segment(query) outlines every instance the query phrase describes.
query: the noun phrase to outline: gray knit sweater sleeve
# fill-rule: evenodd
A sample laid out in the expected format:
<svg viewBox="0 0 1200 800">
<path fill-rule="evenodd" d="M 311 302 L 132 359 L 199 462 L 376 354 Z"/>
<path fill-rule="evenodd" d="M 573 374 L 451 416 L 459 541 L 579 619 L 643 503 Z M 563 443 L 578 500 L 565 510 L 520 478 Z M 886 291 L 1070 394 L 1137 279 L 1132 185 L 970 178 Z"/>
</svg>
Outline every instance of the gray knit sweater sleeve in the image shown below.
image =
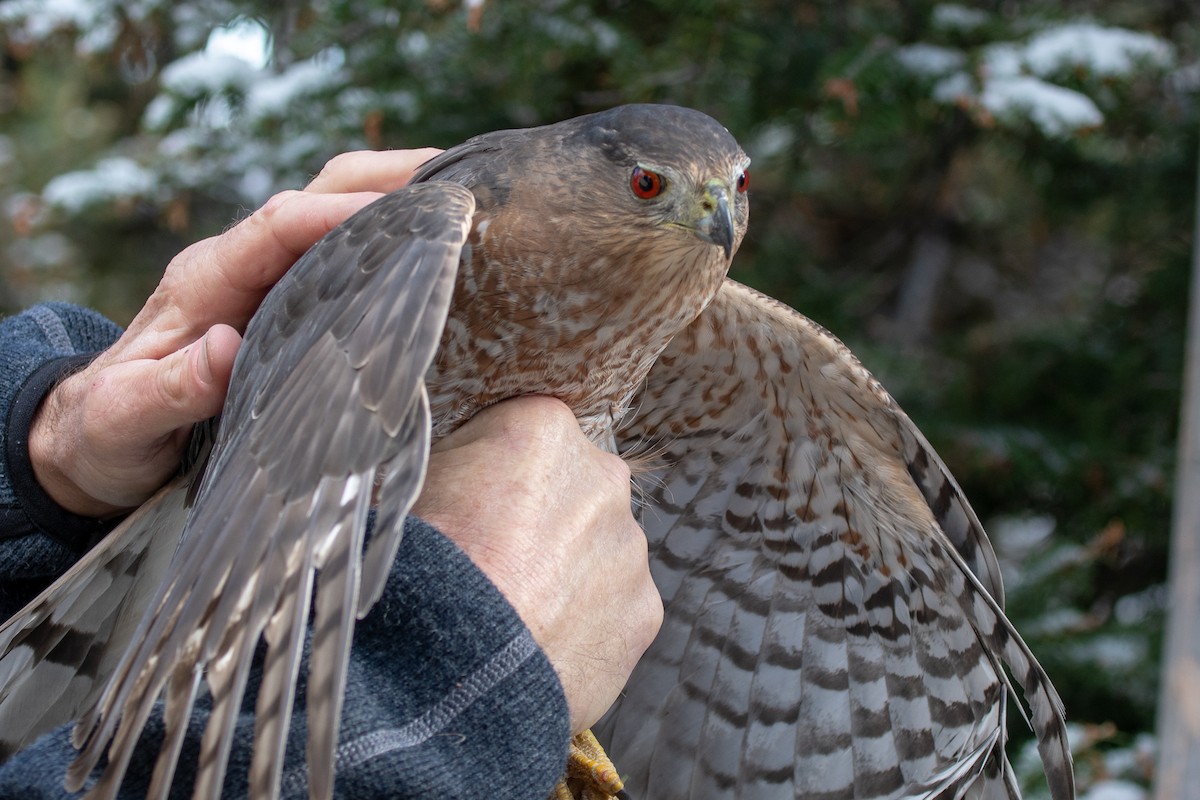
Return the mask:
<svg viewBox="0 0 1200 800">
<path fill-rule="evenodd" d="M 74 515 L 59 507 L 43 492 L 33 476 L 27 449 L 28 426 L 42 398 L 60 378 L 84 365 L 118 338 L 122 329 L 98 313 L 64 303 L 46 303 L 0 321 L 0 619 L 7 618 L 74 562 L 86 548 L 109 528 L 112 524 Z"/>
</svg>

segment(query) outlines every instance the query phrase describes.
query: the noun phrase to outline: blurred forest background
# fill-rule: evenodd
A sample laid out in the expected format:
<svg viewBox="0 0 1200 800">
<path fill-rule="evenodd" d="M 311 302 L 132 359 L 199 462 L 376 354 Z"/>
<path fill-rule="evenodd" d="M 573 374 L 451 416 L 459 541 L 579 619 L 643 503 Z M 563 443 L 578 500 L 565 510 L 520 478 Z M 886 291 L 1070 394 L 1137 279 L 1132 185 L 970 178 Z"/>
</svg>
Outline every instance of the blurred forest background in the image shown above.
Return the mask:
<svg viewBox="0 0 1200 800">
<path fill-rule="evenodd" d="M 0 314 L 49 298 L 89 304 L 126 324 L 181 246 L 218 231 L 280 189 L 301 186 L 331 156 L 346 149 L 450 145 L 481 131 L 551 121 L 625 102 L 670 102 L 701 108 L 725 122 L 753 157 L 751 228 L 733 275 L 795 306 L 841 336 L 899 399 L 949 463 L 995 540 L 1006 569 L 1010 614 L 1056 682 L 1067 704 L 1084 798 L 1138 800 L 1153 780 L 1156 713 L 1200 128 L 1200 32 L 1194 0 L 997 0 L 962 5 L 911 0 L 489 0 L 1 0 L 0 10 Z M 1030 797 L 1045 791 L 1027 743 L 1020 761 Z M 1028 738 L 1019 714 L 1010 715 L 1018 751 Z"/>
</svg>

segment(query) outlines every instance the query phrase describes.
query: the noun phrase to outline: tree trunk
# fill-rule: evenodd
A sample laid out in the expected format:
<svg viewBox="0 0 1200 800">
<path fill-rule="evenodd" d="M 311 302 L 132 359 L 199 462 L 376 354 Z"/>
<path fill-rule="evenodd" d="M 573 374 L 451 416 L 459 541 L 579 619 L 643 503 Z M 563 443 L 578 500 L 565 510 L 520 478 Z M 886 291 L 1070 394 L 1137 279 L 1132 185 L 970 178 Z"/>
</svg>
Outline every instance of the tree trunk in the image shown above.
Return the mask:
<svg viewBox="0 0 1200 800">
<path fill-rule="evenodd" d="M 1155 793 L 1156 800 L 1171 800 L 1194 796 L 1200 786 L 1200 187 L 1198 183 L 1196 222 L 1193 245 L 1193 264 L 1177 472 L 1176 476 L 1169 579 L 1169 609 L 1158 716 L 1159 757 Z"/>
</svg>

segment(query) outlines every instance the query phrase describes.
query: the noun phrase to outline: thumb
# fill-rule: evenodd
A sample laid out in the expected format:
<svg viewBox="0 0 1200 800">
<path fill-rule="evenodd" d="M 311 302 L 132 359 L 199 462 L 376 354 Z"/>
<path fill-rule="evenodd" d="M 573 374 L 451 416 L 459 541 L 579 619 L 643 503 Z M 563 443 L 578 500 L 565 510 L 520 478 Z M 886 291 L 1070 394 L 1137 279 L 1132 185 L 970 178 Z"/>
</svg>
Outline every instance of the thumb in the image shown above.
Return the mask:
<svg viewBox="0 0 1200 800">
<path fill-rule="evenodd" d="M 140 504 L 178 468 L 179 458 L 191 425 L 221 411 L 241 338 L 233 328 L 215 325 L 199 340 L 158 360 L 147 358 L 105 363 L 103 354 L 91 366 L 63 381 L 49 396 L 30 431 L 30 455 L 44 466 L 37 477 L 58 503 L 78 514 L 100 516 Z"/>
<path fill-rule="evenodd" d="M 220 403 L 223 404 L 229 385 L 237 353 L 241 343 L 241 335 L 229 325 L 219 324 L 212 327 L 200 341 L 200 346 L 196 355 L 196 372 L 213 393 L 219 396 Z M 204 419 L 220 411 L 220 404 L 210 412 L 205 415 Z"/>
<path fill-rule="evenodd" d="M 220 412 L 224 402 L 241 337 L 233 328 L 226 325 L 216 325 L 197 341 L 162 359 L 156 365 L 154 377 L 157 413 L 151 412 L 160 429 L 169 430 L 206 419 Z"/>
</svg>

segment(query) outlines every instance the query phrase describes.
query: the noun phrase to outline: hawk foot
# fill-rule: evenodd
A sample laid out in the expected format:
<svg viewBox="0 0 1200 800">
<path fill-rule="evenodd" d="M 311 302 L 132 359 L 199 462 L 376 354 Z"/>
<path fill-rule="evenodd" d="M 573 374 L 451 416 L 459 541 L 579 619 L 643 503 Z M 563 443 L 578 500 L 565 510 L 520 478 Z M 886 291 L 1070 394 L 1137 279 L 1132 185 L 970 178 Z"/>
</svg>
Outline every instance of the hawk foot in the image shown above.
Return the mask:
<svg viewBox="0 0 1200 800">
<path fill-rule="evenodd" d="M 628 796 L 623 790 L 623 784 L 615 767 L 590 730 L 573 738 L 570 744 L 566 773 L 556 786 L 551 800 L 628 800 Z"/>
</svg>

